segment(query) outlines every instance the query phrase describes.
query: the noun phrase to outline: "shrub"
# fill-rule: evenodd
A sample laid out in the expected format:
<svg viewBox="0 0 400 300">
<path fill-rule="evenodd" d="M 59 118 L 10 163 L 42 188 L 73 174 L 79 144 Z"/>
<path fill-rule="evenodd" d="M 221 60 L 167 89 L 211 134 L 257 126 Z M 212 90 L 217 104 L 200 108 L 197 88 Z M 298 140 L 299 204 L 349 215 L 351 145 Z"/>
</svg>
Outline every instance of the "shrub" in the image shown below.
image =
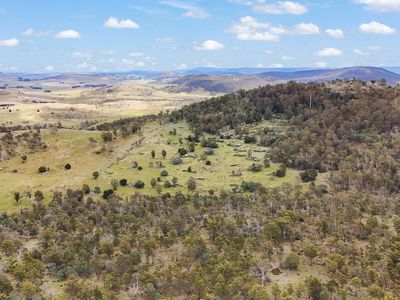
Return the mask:
<svg viewBox="0 0 400 300">
<path fill-rule="evenodd" d="M 71 168 L 71 164 L 67 163 L 64 167 L 65 170 L 70 170 Z"/>
<path fill-rule="evenodd" d="M 211 165 L 211 161 L 207 160 L 206 163 L 207 166 L 210 166 Z"/>
<path fill-rule="evenodd" d="M 111 195 L 115 192 L 111 189 L 107 189 L 109 190 L 105 190 L 103 193 L 103 199 L 108 199 L 110 195 Z"/>
<path fill-rule="evenodd" d="M 207 139 L 203 138 L 201 142 L 201 146 L 203 147 L 214 148 L 218 148 L 219 146 L 216 141 L 210 138 Z"/>
<path fill-rule="evenodd" d="M 40 173 L 43 173 L 47 172 L 47 168 L 43 166 L 42 166 L 38 168 L 38 172 Z"/>
<path fill-rule="evenodd" d="M 34 199 L 39 202 L 40 200 L 41 202 L 44 198 L 44 196 L 42 192 L 38 190 L 34 193 Z"/>
<path fill-rule="evenodd" d="M 188 154 L 188 151 L 184 148 L 180 148 L 178 151 L 178 152 L 180 156 L 184 156 L 184 155 Z"/>
<path fill-rule="evenodd" d="M 140 166 L 138 168 L 139 171 L 143 170 L 143 168 L 144 167 Z"/>
<path fill-rule="evenodd" d="M 318 171 L 314 169 L 310 169 L 300 173 L 301 179 L 304 182 L 310 182 L 315 181 L 315 180 L 318 175 Z"/>
<path fill-rule="evenodd" d="M 249 144 L 253 144 L 257 143 L 257 138 L 254 136 L 247 135 L 246 137 L 245 135 L 244 142 L 244 143 Z"/>
<path fill-rule="evenodd" d="M 187 183 L 188 190 L 193 191 L 195 191 L 197 187 L 196 180 L 192 177 L 190 177 Z"/>
<path fill-rule="evenodd" d="M 250 171 L 255 172 L 259 172 L 263 169 L 263 165 L 259 164 L 257 164 L 253 163 L 249 168 Z"/>
<path fill-rule="evenodd" d="M 327 185 L 323 184 L 316 186 L 316 191 L 320 193 L 325 194 L 329 192 L 329 189 Z"/>
<path fill-rule="evenodd" d="M 167 171 L 166 170 L 162 170 L 160 173 L 160 176 L 165 177 L 167 177 L 169 175 Z"/>
<path fill-rule="evenodd" d="M 260 183 L 249 181 L 243 181 L 241 184 L 241 188 L 246 192 L 254 192 L 263 185 L 260 184 Z"/>
<path fill-rule="evenodd" d="M 140 189 L 144 188 L 145 184 L 143 181 L 139 180 L 136 181 L 134 186 L 136 186 L 134 187 Z"/>
<path fill-rule="evenodd" d="M 168 180 L 164 182 L 164 188 L 171 188 L 172 186 L 172 185 Z"/>
<path fill-rule="evenodd" d="M 94 171 L 92 174 L 93 178 L 96 179 L 98 178 L 100 174 L 99 173 L 98 171 Z"/>
<path fill-rule="evenodd" d="M 123 178 L 125 179 L 121 179 L 119 182 L 120 185 L 123 186 L 127 186 L 128 182 L 127 179 Z"/>
<path fill-rule="evenodd" d="M 212 148 L 218 148 L 219 146 L 215 140 L 210 140 L 207 146 L 207 147 Z"/>
<path fill-rule="evenodd" d="M 286 172 L 287 170 L 286 165 L 282 164 L 281 164 L 277 170 L 275 174 L 276 174 L 276 176 L 281 178 L 286 176 Z"/>
<path fill-rule="evenodd" d="M 90 193 L 90 188 L 87 184 L 83 184 L 82 189 L 83 193 L 87 195 L 88 194 Z"/>
<path fill-rule="evenodd" d="M 298 267 L 300 261 L 299 256 L 295 253 L 293 252 L 289 252 L 284 258 L 282 265 L 282 267 L 291 270 L 296 270 Z"/>
<path fill-rule="evenodd" d="M 270 167 L 270 163 L 269 156 L 267 155 L 264 156 L 263 164 L 265 168 L 269 168 Z"/>
<path fill-rule="evenodd" d="M 13 287 L 11 283 L 4 275 L 0 275 L 0 294 L 8 295 L 13 291 Z M 7 296 L 6 298 L 3 299 L 7 299 Z"/>
<path fill-rule="evenodd" d="M 190 165 L 187 170 L 189 173 L 192 173 L 192 167 Z"/>
<path fill-rule="evenodd" d="M 214 155 L 214 150 L 212 149 L 208 149 L 204 151 L 204 154 L 208 156 Z"/>
<path fill-rule="evenodd" d="M 153 178 L 151 180 L 151 186 L 154 188 L 157 184 L 157 180 Z"/>
<path fill-rule="evenodd" d="M 177 157 L 173 157 L 171 160 L 171 164 L 176 165 L 178 165 L 182 163 L 182 159 L 178 156 Z"/>
<path fill-rule="evenodd" d="M 96 186 L 93 190 L 94 193 L 99 194 L 101 191 L 100 187 Z"/>
</svg>

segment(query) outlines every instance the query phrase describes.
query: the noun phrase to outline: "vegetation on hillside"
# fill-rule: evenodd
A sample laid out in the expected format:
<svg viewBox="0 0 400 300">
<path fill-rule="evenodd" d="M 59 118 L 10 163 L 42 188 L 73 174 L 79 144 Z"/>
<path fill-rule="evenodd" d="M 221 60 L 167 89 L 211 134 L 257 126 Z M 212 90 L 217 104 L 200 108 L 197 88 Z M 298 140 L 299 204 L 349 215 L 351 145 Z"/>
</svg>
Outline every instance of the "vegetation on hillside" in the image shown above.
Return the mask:
<svg viewBox="0 0 400 300">
<path fill-rule="evenodd" d="M 108 176 L 96 170 L 81 170 L 91 175 L 81 189 L 56 190 L 45 205 L 45 195 L 39 190 L 32 193 L 32 209 L 0 214 L 0 299 L 49 298 L 48 287 L 51 281 L 62 282 L 56 293 L 71 299 L 289 299 L 398 299 L 400 295 L 400 137 L 398 131 L 400 124 L 400 88 L 381 84 L 351 81 L 326 84 L 305 84 L 289 83 L 238 92 L 191 105 L 179 110 L 142 119 L 130 118 L 104 124 L 97 128 L 102 145 L 111 145 L 136 133 L 144 145 L 137 160 L 121 164 L 123 169 L 128 165 L 137 178 L 132 179 L 125 175 L 112 179 L 105 190 L 89 186 Z M 200 166 L 206 170 L 226 171 L 227 167 L 219 162 L 224 152 L 234 153 L 235 163 L 247 164 L 242 171 L 252 178 L 261 178 L 269 168 L 274 167 L 274 177 L 287 179 L 298 168 L 297 181 L 271 187 L 254 180 L 244 180 L 241 170 L 232 172 L 232 178 L 242 178 L 241 183 L 230 191 L 211 189 L 199 190 L 199 186 L 207 187 L 208 182 L 195 174 Z M 68 159 L 60 166 L 64 175 L 78 172 L 81 166 Z M 157 123 L 165 131 L 143 131 L 146 120 Z M 175 126 L 186 120 L 192 132 L 183 136 Z M 144 133 L 156 139 L 150 144 L 143 143 Z M 45 164 L 41 175 L 35 168 L 36 176 L 50 176 Z M 15 190 L 14 199 L 20 201 L 22 193 Z M 222 177 L 209 172 L 215 182 Z M 266 151 L 256 157 L 252 152 L 257 150 Z M 262 125 L 263 120 L 274 120 L 267 126 Z M 235 145 L 239 139 L 247 150 Z M 189 159 L 197 159 L 195 164 L 186 164 Z M 183 183 L 178 170 L 187 178 Z M 279 122 L 285 123 L 284 129 L 278 126 Z M 183 185 L 182 192 L 176 188 Z"/>
</svg>

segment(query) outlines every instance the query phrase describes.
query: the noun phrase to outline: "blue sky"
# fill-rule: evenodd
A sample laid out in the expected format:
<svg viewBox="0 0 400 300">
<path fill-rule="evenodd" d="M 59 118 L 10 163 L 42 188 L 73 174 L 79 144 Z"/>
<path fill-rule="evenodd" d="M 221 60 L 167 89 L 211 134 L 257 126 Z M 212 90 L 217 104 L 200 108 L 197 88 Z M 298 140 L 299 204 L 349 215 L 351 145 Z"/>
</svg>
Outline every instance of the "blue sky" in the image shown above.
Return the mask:
<svg viewBox="0 0 400 300">
<path fill-rule="evenodd" d="M 385 66 L 400 66 L 400 35 L 400 0 L 339 0 L 318 1 L 295 0 L 291 1 L 257 0 L 104 0 L 0 0 L 0 72 L 76 72 L 144 70 L 166 70 L 213 66 L 230 68 L 239 67 L 334 67 L 362 65 Z"/>
</svg>

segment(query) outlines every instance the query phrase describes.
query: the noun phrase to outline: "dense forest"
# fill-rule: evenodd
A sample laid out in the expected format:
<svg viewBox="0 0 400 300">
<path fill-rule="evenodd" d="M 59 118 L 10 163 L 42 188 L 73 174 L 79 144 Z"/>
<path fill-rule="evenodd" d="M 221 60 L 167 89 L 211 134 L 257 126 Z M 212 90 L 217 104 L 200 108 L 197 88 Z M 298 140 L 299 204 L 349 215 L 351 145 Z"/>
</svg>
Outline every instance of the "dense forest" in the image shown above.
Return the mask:
<svg viewBox="0 0 400 300">
<path fill-rule="evenodd" d="M 242 125 L 275 118 L 285 119 L 289 124 L 289 129 L 271 139 L 269 131 L 247 140 L 271 147 L 270 160 L 286 167 L 301 170 L 305 185 L 285 184 L 274 188 L 257 185 L 249 192 L 210 191 L 204 195 L 193 190 L 186 194 L 146 196 L 139 193 L 126 197 L 118 196 L 118 190 L 98 200 L 86 184 L 82 189 L 54 193 L 49 204 L 45 205 L 39 190 L 32 209 L 0 214 L 0 251 L 4 264 L 0 266 L 0 299 L 52 299 L 51 290 L 42 287 L 51 278 L 61 283 L 68 299 L 232 299 L 270 300 L 309 299 L 315 300 L 358 299 L 400 299 L 400 140 L 400 89 L 380 83 L 367 83 L 359 81 L 339 81 L 328 84 L 306 84 L 292 83 L 261 87 L 250 91 L 241 91 L 187 106 L 179 110 L 146 118 L 121 120 L 101 125 L 97 128 L 126 136 L 139 131 L 146 121 L 171 122 L 187 120 L 195 137 L 208 133 L 223 140 L 226 129 L 238 129 Z M 281 273 L 296 277 L 295 282 L 280 282 L 275 279 Z M 317 174 L 324 174 L 326 185 L 317 185 L 312 181 Z M 210 140 L 188 137 L 187 143 L 199 143 Z"/>
</svg>

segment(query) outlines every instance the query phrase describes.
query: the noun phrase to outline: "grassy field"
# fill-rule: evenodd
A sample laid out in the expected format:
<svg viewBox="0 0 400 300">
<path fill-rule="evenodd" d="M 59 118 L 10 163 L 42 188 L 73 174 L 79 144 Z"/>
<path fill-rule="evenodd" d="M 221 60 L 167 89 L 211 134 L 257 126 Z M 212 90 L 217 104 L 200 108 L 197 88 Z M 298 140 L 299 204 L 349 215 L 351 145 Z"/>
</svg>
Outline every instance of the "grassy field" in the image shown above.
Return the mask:
<svg viewBox="0 0 400 300">
<path fill-rule="evenodd" d="M 231 191 L 233 186 L 240 186 L 242 181 L 251 181 L 260 183 L 267 187 L 277 186 L 284 183 L 301 184 L 298 171 L 288 169 L 285 178 L 278 178 L 271 174 L 279 167 L 273 164 L 259 172 L 254 172 L 247 170 L 253 162 L 246 158 L 247 152 L 252 149 L 261 147 L 244 143 L 235 139 L 219 141 L 219 148 L 214 149 L 214 155 L 210 155 L 205 159 L 211 161 L 211 165 L 206 165 L 205 161 L 200 158 L 206 149 L 197 144 L 195 151 L 197 158 L 182 158 L 182 164 L 174 165 L 170 162 L 171 158 L 178 155 L 178 148 L 187 148 L 187 142 L 185 138 L 191 133 L 186 123 L 182 122 L 176 124 L 169 123 L 162 126 L 155 124 L 148 124 L 140 135 L 135 135 L 125 139 L 120 138 L 112 143 L 113 152 L 105 154 L 95 154 L 89 143 L 89 138 L 93 138 L 102 144 L 100 132 L 69 130 L 60 130 L 54 134 L 43 129 L 42 133 L 44 142 L 48 145 L 48 149 L 28 155 L 27 162 L 23 163 L 20 156 L 0 163 L 0 185 L 4 188 L 0 189 L 0 211 L 11 211 L 30 206 L 31 202 L 24 196 L 17 205 L 13 198 L 13 193 L 17 191 L 22 192 L 30 190 L 33 194 L 37 189 L 44 192 L 46 201 L 50 200 L 52 192 L 56 190 L 65 190 L 66 187 L 81 188 L 83 184 L 88 184 L 92 189 L 97 186 L 103 191 L 111 188 L 111 180 L 128 179 L 128 186 L 118 188 L 118 194 L 125 196 L 138 192 L 155 195 L 159 192 L 154 188 L 150 185 L 151 179 L 159 177 L 162 170 L 167 170 L 168 176 L 162 178 L 158 183 L 162 188 L 162 193 L 188 192 L 187 183 L 190 177 L 196 178 L 197 192 L 206 193 L 211 189 L 218 191 L 222 190 Z M 228 143 L 240 144 L 244 157 L 235 156 L 235 150 Z M 172 183 L 173 176 L 178 179 L 178 183 L 175 187 L 164 188 L 164 183 L 167 179 Z M 138 189 L 132 186 L 138 179 L 145 183 L 144 189 Z M 37 169 L 41 166 L 49 167 L 50 171 L 40 175 Z M 253 156 L 261 160 L 266 153 L 253 151 Z M 131 161 L 135 161 L 143 168 L 132 168 Z M 93 171 L 99 171 L 100 175 L 98 179 L 94 179 L 92 175 Z M 164 168 L 158 168 L 155 163 L 159 161 L 163 162 Z M 277 125 L 265 122 L 258 126 L 275 126 Z M 69 170 L 63 169 L 68 162 L 73 167 Z M 162 150 L 166 150 L 167 154 L 165 160 L 161 155 Z M 140 145 L 132 146 L 137 140 L 142 140 Z M 153 149 L 156 153 L 155 159 L 150 155 Z M 240 176 L 232 176 L 232 171 L 241 174 Z M 176 135 L 169 133 L 176 128 Z M 190 166 L 193 172 L 187 171 Z"/>
<path fill-rule="evenodd" d="M 14 125 L 25 124 L 29 125 L 48 123 L 54 124 L 60 122 L 67 127 L 75 127 L 86 121 L 108 121 L 125 117 L 145 115 L 178 108 L 184 105 L 203 100 L 210 97 L 209 93 L 200 91 L 191 93 L 171 91 L 168 86 L 161 83 L 148 80 L 127 80 L 125 81 L 107 82 L 108 87 L 100 88 L 72 87 L 75 83 L 40 82 L 31 85 L 41 86 L 43 90 L 33 90 L 27 87 L 18 89 L 10 88 L 0 93 L 0 104 L 11 104 L 15 106 L 0 108 L 0 124 Z"/>
</svg>

